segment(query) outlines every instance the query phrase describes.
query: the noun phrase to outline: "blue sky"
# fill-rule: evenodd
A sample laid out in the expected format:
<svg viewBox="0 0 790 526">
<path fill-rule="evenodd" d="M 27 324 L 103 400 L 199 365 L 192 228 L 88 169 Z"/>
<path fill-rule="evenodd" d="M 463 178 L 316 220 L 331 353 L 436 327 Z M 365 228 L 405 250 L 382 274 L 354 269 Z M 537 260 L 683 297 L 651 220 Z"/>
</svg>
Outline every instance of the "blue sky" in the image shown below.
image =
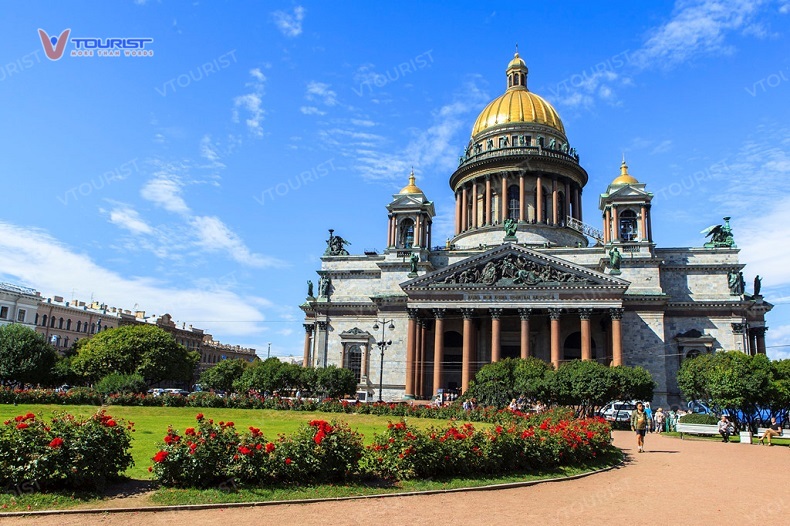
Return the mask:
<svg viewBox="0 0 790 526">
<path fill-rule="evenodd" d="M 387 202 L 404 184 L 413 165 L 420 186 L 437 207 L 434 240 L 438 244 L 452 233 L 453 196 L 447 184 L 479 111 L 506 88 L 504 70 L 517 44 L 529 68 L 528 87 L 555 105 L 590 177 L 583 199 L 585 221 L 600 227 L 597 197 L 617 174 L 623 151 L 633 174 L 655 194 L 653 234 L 659 246 L 702 246 L 700 231 L 729 214 L 749 285 L 756 273 L 763 276 L 763 295 L 777 306 L 768 318 L 769 356 L 790 358 L 790 317 L 790 1 L 556 2 L 502 4 L 481 2 L 359 3 L 343 2 L 219 2 L 169 3 L 152 0 L 132 2 L 29 2 L 4 5 L 0 25 L 0 170 L 4 198 L 0 210 L 0 278 L 55 295 L 141 309 L 204 328 L 223 342 L 255 347 L 265 355 L 269 341 L 274 355 L 300 357 L 304 331 L 298 306 L 304 299 L 307 279 L 315 280 L 329 227 L 351 242 L 352 252 L 385 248 Z M 71 28 L 70 38 L 153 38 L 150 57 L 71 57 L 72 43 L 58 62 L 46 58 L 37 30 L 54 35 Z"/>
</svg>

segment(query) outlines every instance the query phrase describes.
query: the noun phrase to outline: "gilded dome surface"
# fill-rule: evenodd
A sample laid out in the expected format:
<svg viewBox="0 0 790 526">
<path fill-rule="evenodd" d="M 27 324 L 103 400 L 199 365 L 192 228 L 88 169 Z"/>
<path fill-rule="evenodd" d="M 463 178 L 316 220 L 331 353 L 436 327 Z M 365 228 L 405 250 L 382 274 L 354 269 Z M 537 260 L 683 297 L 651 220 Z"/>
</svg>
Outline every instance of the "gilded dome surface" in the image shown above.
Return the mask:
<svg viewBox="0 0 790 526">
<path fill-rule="evenodd" d="M 541 97 L 529 91 L 524 86 L 510 87 L 506 92 L 489 103 L 478 116 L 472 131 L 472 137 L 493 126 L 517 123 L 533 123 L 542 124 L 556 129 L 564 135 L 565 131 L 563 124 L 556 110 L 546 101 Z"/>
<path fill-rule="evenodd" d="M 408 185 L 402 188 L 399 194 L 419 194 L 423 193 L 421 189 L 415 185 L 416 180 L 413 170 L 412 170 L 409 177 L 409 181 Z"/>
<path fill-rule="evenodd" d="M 620 171 L 620 175 L 612 181 L 611 185 L 639 184 L 638 180 L 628 173 L 628 166 L 623 158 Z"/>
</svg>

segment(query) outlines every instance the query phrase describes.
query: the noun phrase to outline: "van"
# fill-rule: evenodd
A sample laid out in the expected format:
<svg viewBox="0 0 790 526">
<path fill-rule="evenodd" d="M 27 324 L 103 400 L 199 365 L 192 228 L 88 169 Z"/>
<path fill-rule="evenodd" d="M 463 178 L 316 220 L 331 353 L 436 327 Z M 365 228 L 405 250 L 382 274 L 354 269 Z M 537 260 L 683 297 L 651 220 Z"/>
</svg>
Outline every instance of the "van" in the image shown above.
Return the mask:
<svg viewBox="0 0 790 526">
<path fill-rule="evenodd" d="M 630 422 L 631 413 L 636 409 L 636 401 L 613 401 L 606 405 L 599 413 L 599 415 L 609 422 Z"/>
</svg>

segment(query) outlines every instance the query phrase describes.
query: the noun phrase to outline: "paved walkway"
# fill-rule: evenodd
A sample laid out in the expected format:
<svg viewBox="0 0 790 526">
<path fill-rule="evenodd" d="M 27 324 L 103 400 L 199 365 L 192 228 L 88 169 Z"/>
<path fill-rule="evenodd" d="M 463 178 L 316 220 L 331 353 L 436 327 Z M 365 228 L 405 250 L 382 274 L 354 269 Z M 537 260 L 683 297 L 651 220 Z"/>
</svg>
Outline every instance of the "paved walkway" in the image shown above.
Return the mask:
<svg viewBox="0 0 790 526">
<path fill-rule="evenodd" d="M 331 526 L 352 525 L 486 525 L 546 523 L 593 526 L 598 525 L 663 524 L 703 525 L 720 524 L 770 524 L 790 518 L 790 448 L 715 442 L 650 435 L 646 439 L 647 453 L 636 453 L 634 436 L 629 432 L 614 432 L 615 445 L 625 449 L 629 459 L 624 466 L 607 472 L 575 480 L 514 489 L 306 504 L 177 512 L 82 515 L 0 519 L 2 525 L 144 525 L 148 526 L 181 525 L 221 526 L 326 524 Z"/>
</svg>

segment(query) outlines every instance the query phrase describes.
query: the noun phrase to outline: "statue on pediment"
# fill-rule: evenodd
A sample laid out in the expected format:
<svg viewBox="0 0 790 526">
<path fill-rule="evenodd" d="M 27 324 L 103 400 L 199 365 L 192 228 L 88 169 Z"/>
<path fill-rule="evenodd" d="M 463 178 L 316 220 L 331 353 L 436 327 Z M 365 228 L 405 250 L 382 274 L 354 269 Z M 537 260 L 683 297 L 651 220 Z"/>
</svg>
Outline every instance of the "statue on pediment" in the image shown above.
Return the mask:
<svg viewBox="0 0 790 526">
<path fill-rule="evenodd" d="M 518 226 L 518 222 L 515 220 L 510 218 L 506 218 L 503 224 L 506 235 L 506 240 L 514 238 L 517 231 Z"/>
</svg>

